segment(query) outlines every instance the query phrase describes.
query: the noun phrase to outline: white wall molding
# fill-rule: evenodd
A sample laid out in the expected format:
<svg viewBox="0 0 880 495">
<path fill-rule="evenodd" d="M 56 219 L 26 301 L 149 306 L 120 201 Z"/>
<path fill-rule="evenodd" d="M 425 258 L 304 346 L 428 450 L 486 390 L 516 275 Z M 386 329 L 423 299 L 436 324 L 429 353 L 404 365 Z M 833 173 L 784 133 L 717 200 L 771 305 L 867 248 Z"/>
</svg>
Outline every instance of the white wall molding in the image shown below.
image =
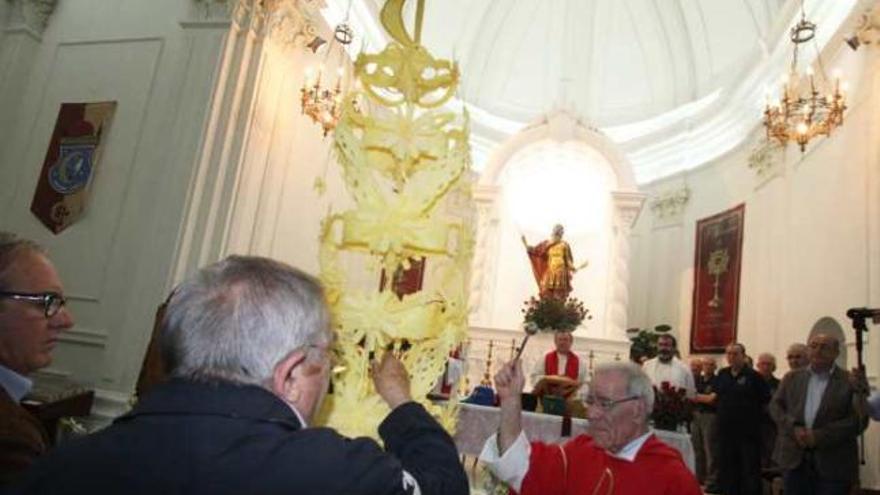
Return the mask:
<svg viewBox="0 0 880 495">
<path fill-rule="evenodd" d="M 637 191 L 638 187 L 629 160 L 620 151 L 617 145 L 600 131 L 587 125 L 565 110 L 558 110 L 544 116 L 509 139 L 493 151 L 480 177 L 480 185 L 495 185 L 505 167 L 517 152 L 543 140 L 550 140 L 562 143 L 569 141 L 577 141 L 599 152 L 613 168 L 617 179 L 617 189 L 623 191 Z"/>
<path fill-rule="evenodd" d="M 132 408 L 133 395 L 112 390 L 97 388 L 95 391 L 95 398 L 91 414 L 87 421 L 90 431 L 94 431 L 110 424 L 113 420 L 126 413 Z"/>
<path fill-rule="evenodd" d="M 98 348 L 102 349 L 106 347 L 109 334 L 105 331 L 101 331 L 85 329 L 78 326 L 60 334 L 58 338 L 59 341 L 68 344 L 74 344 Z"/>
</svg>

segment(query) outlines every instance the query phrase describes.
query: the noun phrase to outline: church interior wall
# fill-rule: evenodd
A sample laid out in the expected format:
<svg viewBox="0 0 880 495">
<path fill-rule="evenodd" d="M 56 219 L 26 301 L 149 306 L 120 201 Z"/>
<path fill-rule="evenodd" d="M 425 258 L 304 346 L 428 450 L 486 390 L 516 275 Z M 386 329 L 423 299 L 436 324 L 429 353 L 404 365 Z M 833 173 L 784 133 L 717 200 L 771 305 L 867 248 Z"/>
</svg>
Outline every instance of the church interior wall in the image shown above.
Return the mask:
<svg viewBox="0 0 880 495">
<path fill-rule="evenodd" d="M 217 2 L 162 0 L 59 0 L 47 26 L 13 25 L 16 2 L 0 1 L 0 93 L 0 136 L 4 136 L 0 157 L 0 227 L 46 244 L 64 282 L 78 326 L 63 336 L 48 374 L 74 377 L 98 389 L 98 415 L 113 416 L 124 406 L 134 385 L 152 325 L 153 313 L 175 282 L 197 266 L 230 253 L 265 254 L 317 274 L 319 221 L 330 211 L 342 211 L 348 203 L 331 151 L 331 137 L 321 139 L 321 129 L 300 113 L 299 94 L 307 68 L 324 62 L 330 74 L 343 59 L 312 53 L 294 44 L 268 39 L 255 52 L 248 83 L 234 88 L 250 96 L 240 117 L 242 133 L 226 136 L 221 144 L 234 151 L 227 167 L 214 172 L 229 180 L 216 239 L 205 235 L 210 250 L 191 256 L 181 254 L 186 228 L 210 230 L 211 205 L 195 198 L 211 112 L 220 98 L 216 85 L 230 27 L 229 13 Z M 856 78 L 846 123 L 828 139 L 821 139 L 803 155 L 792 145 L 764 177 L 748 168 L 749 143 L 700 168 L 646 185 L 642 191 L 654 195 L 687 186 L 691 197 L 681 211 L 662 217 L 645 205 L 631 238 L 628 326 L 649 327 L 666 322 L 675 328 L 685 355 L 689 346 L 695 221 L 744 202 L 746 206 L 738 334 L 751 353 L 774 352 L 784 373 L 784 350 L 791 342 L 802 341 L 821 318 L 832 317 L 845 328 L 850 363 L 854 362 L 853 339 L 843 312 L 851 306 L 880 306 L 880 111 L 880 50 L 839 51 L 837 63 Z M 118 103 L 84 217 L 62 233 L 54 236 L 28 211 L 60 103 L 113 100 Z M 880 432 L 875 422 L 868 434 L 869 465 L 863 469 L 863 485 L 880 490 Z M 869 379 L 876 386 L 880 380 L 880 329 L 872 329 L 866 353 Z M 550 346 L 546 336 L 528 349 L 534 355 Z M 514 267 L 530 278 L 528 263 L 523 253 Z M 322 178 L 326 192 L 319 194 L 315 178 Z M 511 246 L 504 260 L 518 257 Z M 604 358 L 620 358 L 613 349 Z M 183 257 L 193 263 L 174 264 Z"/>
<path fill-rule="evenodd" d="M 0 131 L 5 143 L 0 153 L 0 228 L 28 236 L 47 246 L 65 284 L 71 310 L 76 316 L 76 328 L 62 335 L 49 375 L 70 376 L 97 389 L 97 415 L 114 416 L 125 406 L 137 376 L 152 326 L 154 312 L 170 288 L 172 262 L 208 108 L 211 104 L 216 70 L 230 23 L 226 7 L 170 0 L 107 2 L 100 0 L 69 0 L 58 2 L 43 31 L 8 19 L 2 43 L 16 50 L 0 50 L 0 105 L 6 118 L 0 120 Z M 91 183 L 89 202 L 81 219 L 55 236 L 30 213 L 30 204 L 59 107 L 62 102 L 89 102 L 116 101 L 116 112 L 104 138 L 105 148 Z"/>
<path fill-rule="evenodd" d="M 780 376 L 788 370 L 783 356 L 792 342 L 805 342 L 813 326 L 824 317 L 831 317 L 845 328 L 847 361 L 855 364 L 855 337 L 845 313 L 848 308 L 859 306 L 880 307 L 877 251 L 880 196 L 880 121 L 877 110 L 880 106 L 880 52 L 873 50 L 854 51 L 839 51 L 835 63 L 856 77 L 845 122 L 830 138 L 820 138 L 803 154 L 792 143 L 763 177 L 747 166 L 751 148 L 762 128 L 746 143 L 718 160 L 688 172 L 648 185 L 644 190 L 655 198 L 686 186 L 691 195 L 681 212 L 665 215 L 646 207 L 634 231 L 629 326 L 644 328 L 667 322 L 676 330 L 683 356 L 689 353 L 696 221 L 745 202 L 745 217 L 737 337 L 752 356 L 771 351 L 777 358 Z M 875 422 L 867 437 L 869 460 L 862 473 L 863 487 L 880 487 L 880 432 Z M 880 339 L 869 334 L 865 355 L 869 379 L 876 387 L 880 378 Z"/>
</svg>

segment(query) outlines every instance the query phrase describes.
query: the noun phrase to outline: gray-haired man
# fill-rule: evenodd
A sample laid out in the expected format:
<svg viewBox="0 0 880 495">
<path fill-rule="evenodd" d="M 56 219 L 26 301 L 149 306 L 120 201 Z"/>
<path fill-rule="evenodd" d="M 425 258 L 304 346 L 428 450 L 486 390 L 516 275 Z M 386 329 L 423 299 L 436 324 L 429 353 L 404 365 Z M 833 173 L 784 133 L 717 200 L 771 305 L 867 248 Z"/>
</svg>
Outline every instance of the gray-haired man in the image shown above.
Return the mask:
<svg viewBox="0 0 880 495">
<path fill-rule="evenodd" d="M 73 318 L 64 306 L 63 286 L 58 275 L 42 247 L 31 241 L 6 232 L 0 232 L 0 486 L 19 477 L 48 446 L 48 438 L 39 422 L 20 406 L 20 401 L 33 387 L 28 375 L 49 365 L 52 360 L 51 353 L 61 333 L 73 326 Z"/>
<path fill-rule="evenodd" d="M 320 286 L 314 279 L 291 267 L 264 258 L 232 257 L 206 268 L 181 286 L 170 300 L 160 333 L 161 354 L 174 379 L 153 389 L 133 410 L 103 431 L 55 452 L 37 466 L 24 491 L 31 493 L 68 493 L 305 494 L 413 494 L 467 494 L 468 484 L 451 438 L 419 404 L 411 401 L 407 371 L 389 352 L 373 370 L 375 388 L 393 410 L 378 428 L 388 453 L 370 439 L 347 439 L 330 429 L 308 427 L 328 388 L 331 367 L 329 318 Z"/>
<path fill-rule="evenodd" d="M 653 407 L 654 393 L 650 380 L 640 367 L 632 363 L 606 363 L 596 366 L 587 399 L 589 426 L 588 435 L 580 435 L 562 446 L 528 441 L 521 427 L 521 396 L 524 380 L 520 362 L 507 363 L 496 375 L 495 384 L 501 403 L 501 420 L 498 434 L 488 440 L 481 456 L 495 474 L 522 495 L 553 493 L 561 495 L 591 493 L 686 495 L 698 495 L 702 493 L 696 480 L 677 451 L 658 440 L 648 426 L 648 417 Z"/>
</svg>

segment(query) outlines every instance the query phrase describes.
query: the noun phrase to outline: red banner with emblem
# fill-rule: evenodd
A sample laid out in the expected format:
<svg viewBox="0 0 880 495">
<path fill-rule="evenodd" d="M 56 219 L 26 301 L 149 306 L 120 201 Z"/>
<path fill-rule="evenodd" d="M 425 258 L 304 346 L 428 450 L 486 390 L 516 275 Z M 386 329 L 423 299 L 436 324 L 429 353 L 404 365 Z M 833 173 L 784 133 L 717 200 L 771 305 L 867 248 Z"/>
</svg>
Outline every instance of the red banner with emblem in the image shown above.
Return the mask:
<svg viewBox="0 0 880 495">
<path fill-rule="evenodd" d="M 698 221 L 696 227 L 696 241 L 692 319 L 690 346 L 691 353 L 709 353 L 722 352 L 728 344 L 736 341 L 737 332 L 738 304 L 744 218 L 744 203 L 732 209 Z"/>
<path fill-rule="evenodd" d="M 31 211 L 48 229 L 57 234 L 78 220 L 85 210 L 89 190 L 101 153 L 102 138 L 106 133 L 115 110 L 116 102 L 99 102 L 95 103 L 65 103 L 61 105 L 45 157 L 31 206 Z"/>
</svg>

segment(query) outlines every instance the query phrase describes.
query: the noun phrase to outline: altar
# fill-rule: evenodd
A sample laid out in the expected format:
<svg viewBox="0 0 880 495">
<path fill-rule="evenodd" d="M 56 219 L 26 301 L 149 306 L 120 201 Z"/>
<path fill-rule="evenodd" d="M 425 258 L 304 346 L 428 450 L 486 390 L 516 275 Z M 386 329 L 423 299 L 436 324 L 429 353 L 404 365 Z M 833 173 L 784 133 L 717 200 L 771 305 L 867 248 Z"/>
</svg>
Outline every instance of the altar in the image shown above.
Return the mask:
<svg viewBox="0 0 880 495">
<path fill-rule="evenodd" d="M 487 439 L 497 431 L 500 419 L 500 412 L 498 408 L 462 403 L 459 407 L 458 425 L 454 437 L 457 448 L 462 455 L 478 457 Z M 522 416 L 522 426 L 529 440 L 550 443 L 563 443 L 576 436 L 586 432 L 588 420 L 573 417 L 570 437 L 561 436 L 563 417 L 523 411 Z M 693 473 L 695 469 L 695 456 L 689 434 L 660 430 L 655 430 L 656 437 L 680 452 L 685 463 Z"/>
</svg>

